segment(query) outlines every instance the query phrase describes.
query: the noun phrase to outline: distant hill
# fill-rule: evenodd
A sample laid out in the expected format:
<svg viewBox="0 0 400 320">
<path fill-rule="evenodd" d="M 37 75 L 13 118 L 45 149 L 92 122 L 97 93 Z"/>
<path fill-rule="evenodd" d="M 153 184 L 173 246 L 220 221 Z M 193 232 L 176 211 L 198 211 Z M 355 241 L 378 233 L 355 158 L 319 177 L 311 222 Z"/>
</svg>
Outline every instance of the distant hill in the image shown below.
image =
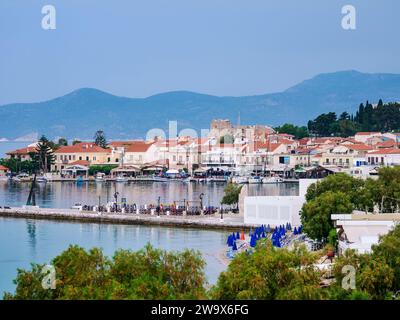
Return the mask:
<svg viewBox="0 0 400 320">
<path fill-rule="evenodd" d="M 109 139 L 143 138 L 150 128 L 167 128 L 169 120 L 178 120 L 178 130 L 185 128 L 209 128 L 210 121 L 215 118 L 229 118 L 235 123 L 239 113 L 243 124 L 279 125 L 284 123 L 305 124 L 309 120 L 322 113 L 332 111 L 339 113 L 343 111 L 355 111 L 359 104 L 364 101 L 377 102 L 380 97 L 384 102 L 393 101 L 400 101 L 400 74 L 368 74 L 355 71 L 343 71 L 333 73 L 321 74 L 300 83 L 282 92 L 262 95 L 235 97 L 221 97 L 185 91 L 168 92 L 144 98 L 134 98 L 118 97 L 96 89 L 86 88 L 80 89 L 61 97 L 40 103 L 19 103 L 0 106 L 0 138 L 14 139 L 35 134 L 44 134 L 50 138 L 59 137 L 89 139 L 93 137 L 95 131 L 102 128 Z"/>
</svg>

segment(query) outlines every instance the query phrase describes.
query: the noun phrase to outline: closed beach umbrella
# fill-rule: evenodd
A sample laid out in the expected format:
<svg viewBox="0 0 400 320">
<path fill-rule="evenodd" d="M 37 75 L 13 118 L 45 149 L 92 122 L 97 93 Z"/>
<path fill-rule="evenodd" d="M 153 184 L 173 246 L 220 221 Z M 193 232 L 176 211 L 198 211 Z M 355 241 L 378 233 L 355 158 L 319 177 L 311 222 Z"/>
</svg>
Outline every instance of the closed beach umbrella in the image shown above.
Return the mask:
<svg viewBox="0 0 400 320">
<path fill-rule="evenodd" d="M 294 235 L 295 235 L 299 234 L 298 233 L 296 226 L 294 229 L 294 233 L 293 231 Z"/>
<path fill-rule="evenodd" d="M 262 238 L 266 238 L 266 236 L 264 232 L 262 234 Z"/>
<path fill-rule="evenodd" d="M 240 239 L 240 236 L 239 232 L 237 232 L 236 237 L 236 239 Z"/>
<path fill-rule="evenodd" d="M 236 251 L 237 249 L 236 240 L 234 243 L 233 241 L 233 246 L 232 250 Z"/>
<path fill-rule="evenodd" d="M 243 231 L 242 231 L 240 235 L 240 240 L 245 240 L 245 235 Z"/>
<path fill-rule="evenodd" d="M 256 240 L 254 236 L 251 236 L 250 245 L 251 247 L 255 247 L 256 245 Z"/>
</svg>

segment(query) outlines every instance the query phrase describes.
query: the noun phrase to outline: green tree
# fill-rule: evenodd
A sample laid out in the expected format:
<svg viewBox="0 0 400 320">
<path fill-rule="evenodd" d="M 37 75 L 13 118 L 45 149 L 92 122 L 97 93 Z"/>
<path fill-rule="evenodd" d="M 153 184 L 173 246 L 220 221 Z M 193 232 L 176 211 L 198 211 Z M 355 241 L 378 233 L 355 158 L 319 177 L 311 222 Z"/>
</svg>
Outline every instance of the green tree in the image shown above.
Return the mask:
<svg viewBox="0 0 400 320">
<path fill-rule="evenodd" d="M 117 165 L 113 165 L 109 164 L 111 165 L 91 165 L 89 168 L 88 174 L 90 175 L 94 175 L 100 172 L 101 173 L 105 173 L 103 174 L 109 175 L 112 169 L 113 169 L 119 166 Z"/>
<path fill-rule="evenodd" d="M 300 139 L 306 137 L 310 136 L 309 135 L 307 127 L 303 126 L 299 127 L 292 124 L 285 123 L 282 126 L 274 128 L 276 132 L 281 133 L 291 134 L 291 135 L 295 136 L 296 139 Z"/>
<path fill-rule="evenodd" d="M 45 173 L 49 171 L 51 167 L 51 166 L 54 162 L 55 158 L 53 149 L 51 148 L 51 144 L 49 140 L 44 136 L 42 136 L 39 140 L 36 149 L 36 153 L 34 154 L 34 158 L 37 162 L 38 164 L 39 170 L 41 170 Z"/>
<path fill-rule="evenodd" d="M 399 290 L 400 286 L 400 225 L 398 225 L 386 235 L 381 237 L 378 245 L 372 246 L 372 257 L 376 259 L 381 259 L 385 261 L 390 268 L 392 268 L 394 277 L 393 282 L 393 290 L 395 291 Z"/>
<path fill-rule="evenodd" d="M 312 254 L 303 246 L 296 246 L 291 250 L 284 248 L 277 248 L 273 247 L 270 240 L 258 242 L 254 252 L 251 255 L 244 252 L 237 255 L 229 265 L 227 271 L 221 273 L 218 279 L 217 283 L 211 291 L 211 297 L 214 299 L 234 300 L 239 299 L 248 299 L 252 300 L 257 299 L 267 300 L 280 299 L 319 299 L 323 298 L 324 294 L 319 286 L 321 273 L 312 266 L 316 259 L 316 256 Z"/>
<path fill-rule="evenodd" d="M 345 173 L 338 173 L 336 174 L 330 175 L 325 178 L 321 181 L 317 181 L 309 186 L 306 193 L 306 200 L 308 201 L 313 199 L 319 196 L 328 191 L 340 191 L 350 196 L 350 199 L 353 203 L 358 201 L 357 199 L 359 190 L 364 184 L 363 180 L 353 177 Z"/>
<path fill-rule="evenodd" d="M 75 139 L 74 141 L 73 139 L 72 145 L 75 145 L 82 142 L 82 141 Z"/>
<path fill-rule="evenodd" d="M 333 268 L 333 272 L 335 277 L 335 281 L 329 288 L 330 299 L 391 299 L 393 294 L 398 291 L 400 283 L 400 224 L 387 234 L 381 237 L 378 244 L 372 247 L 372 253 L 368 254 L 358 254 L 353 250 L 346 250 L 336 261 Z M 346 274 L 343 270 L 343 266 L 353 266 L 355 270 L 356 290 L 345 290 L 341 287 L 342 281 Z"/>
<path fill-rule="evenodd" d="M 67 139 L 63 138 L 59 138 L 58 142 L 56 143 L 60 146 L 68 146 L 68 142 Z"/>
<path fill-rule="evenodd" d="M 95 144 L 100 147 L 105 148 L 107 148 L 107 141 L 104 132 L 100 130 L 98 130 L 95 134 L 94 138 L 95 140 Z"/>
<path fill-rule="evenodd" d="M 56 271 L 56 290 L 43 289 L 41 283 L 45 274 L 41 273 L 43 265 L 33 264 L 29 271 L 19 269 L 15 282 L 17 286 L 14 294 L 6 292 L 4 299 L 12 300 L 17 299 L 25 299 L 29 300 L 36 299 L 202 299 L 206 298 L 204 269 L 205 263 L 197 251 L 188 250 L 178 253 L 155 249 L 149 244 L 143 249 L 135 252 L 127 250 L 118 250 L 111 259 L 103 255 L 100 249 L 94 248 L 87 251 L 79 246 L 71 246 L 51 261 Z"/>
<path fill-rule="evenodd" d="M 319 115 L 317 118 L 308 122 L 308 129 L 310 133 L 321 136 L 328 136 L 336 134 L 338 131 L 337 118 L 336 113 L 332 112 L 327 113 Z"/>
<path fill-rule="evenodd" d="M 332 192 L 334 191 L 327 191 L 304 204 L 301 210 L 301 221 L 304 228 L 304 232 L 311 238 L 321 241 L 327 240 L 330 231 L 334 226 L 331 217 L 332 214 L 342 214 L 351 213 L 353 209 L 353 206 L 350 200 L 350 196 L 340 191 Z"/>
<path fill-rule="evenodd" d="M 241 185 L 238 185 L 231 182 L 229 182 L 225 188 L 224 191 L 224 195 L 221 201 L 221 204 L 232 205 L 237 205 L 239 201 L 239 197 L 242 187 Z"/>
</svg>

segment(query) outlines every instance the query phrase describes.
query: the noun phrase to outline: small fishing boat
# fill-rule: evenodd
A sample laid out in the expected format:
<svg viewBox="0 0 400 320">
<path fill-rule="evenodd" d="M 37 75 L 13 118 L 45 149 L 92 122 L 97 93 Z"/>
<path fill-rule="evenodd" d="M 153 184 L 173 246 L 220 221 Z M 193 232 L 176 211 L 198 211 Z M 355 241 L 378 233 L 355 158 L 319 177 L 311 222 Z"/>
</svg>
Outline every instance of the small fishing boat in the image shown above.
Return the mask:
<svg viewBox="0 0 400 320">
<path fill-rule="evenodd" d="M 158 182 L 168 182 L 169 180 L 168 178 L 160 176 L 155 176 L 151 178 L 151 181 Z"/>
<path fill-rule="evenodd" d="M 253 176 L 249 178 L 248 181 L 249 184 L 261 184 L 262 182 L 262 178 L 259 176 Z"/>
<path fill-rule="evenodd" d="M 272 176 L 270 177 L 265 177 L 262 179 L 262 183 L 265 184 L 270 184 L 281 183 L 285 181 L 280 177 Z"/>
<path fill-rule="evenodd" d="M 75 203 L 72 207 L 71 205 L 71 209 L 76 209 L 81 210 L 82 208 L 82 204 L 80 203 Z"/>
<path fill-rule="evenodd" d="M 119 175 L 121 176 L 117 176 L 115 181 L 118 182 L 128 182 L 128 178 L 125 176 Z"/>
<path fill-rule="evenodd" d="M 244 176 L 235 176 L 232 178 L 232 182 L 238 184 L 244 184 L 248 183 L 248 177 Z"/>
<path fill-rule="evenodd" d="M 29 175 L 25 173 L 21 173 L 11 179 L 14 181 L 19 182 L 27 182 L 31 181 L 31 179 Z"/>
<path fill-rule="evenodd" d="M 48 179 L 44 176 L 40 176 L 36 178 L 36 182 L 39 183 L 47 183 Z"/>
<path fill-rule="evenodd" d="M 104 182 L 105 180 L 105 174 L 100 172 L 98 172 L 95 177 L 95 181 L 101 183 L 99 182 Z"/>
</svg>

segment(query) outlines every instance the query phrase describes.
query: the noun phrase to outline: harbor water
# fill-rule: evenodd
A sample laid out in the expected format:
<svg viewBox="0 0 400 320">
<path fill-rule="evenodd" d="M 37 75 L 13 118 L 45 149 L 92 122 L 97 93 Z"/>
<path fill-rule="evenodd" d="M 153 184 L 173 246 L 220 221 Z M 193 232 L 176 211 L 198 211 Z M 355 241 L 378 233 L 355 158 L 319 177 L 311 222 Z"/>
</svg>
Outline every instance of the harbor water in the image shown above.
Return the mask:
<svg viewBox="0 0 400 320">
<path fill-rule="evenodd" d="M 187 248 L 199 250 L 206 262 L 205 273 L 210 284 L 215 283 L 219 274 L 227 267 L 221 256 L 226 248 L 227 231 L 140 225 L 126 225 L 73 222 L 0 217 L 0 299 L 5 291 L 11 292 L 16 288 L 12 281 L 16 277 L 18 268 L 30 269 L 30 262 L 41 263 L 48 263 L 70 245 L 75 244 L 86 248 L 101 247 L 106 255 L 112 256 L 115 251 L 121 248 L 125 249 L 138 250 L 150 243 L 156 247 L 168 250 L 179 251 Z M 185 199 L 191 201 L 199 200 L 200 193 L 204 193 L 203 204 L 218 206 L 223 196 L 224 184 L 212 183 L 205 184 L 176 182 L 162 183 L 157 182 L 123 183 L 105 183 L 87 182 L 80 184 L 73 182 L 55 182 L 39 185 L 36 195 L 36 202 L 40 207 L 55 208 L 68 208 L 75 203 L 96 204 L 100 201 L 104 203 L 107 199 L 111 200 L 116 190 L 120 198 L 124 197 L 128 203 L 145 204 L 156 203 L 159 196 L 161 202 L 168 203 Z M 7 181 L 0 181 L 0 206 L 20 206 L 26 203 L 30 187 L 30 183 L 19 183 Z M 249 185 L 249 195 L 298 195 L 298 184 L 285 184 L 271 185 Z"/>
</svg>

